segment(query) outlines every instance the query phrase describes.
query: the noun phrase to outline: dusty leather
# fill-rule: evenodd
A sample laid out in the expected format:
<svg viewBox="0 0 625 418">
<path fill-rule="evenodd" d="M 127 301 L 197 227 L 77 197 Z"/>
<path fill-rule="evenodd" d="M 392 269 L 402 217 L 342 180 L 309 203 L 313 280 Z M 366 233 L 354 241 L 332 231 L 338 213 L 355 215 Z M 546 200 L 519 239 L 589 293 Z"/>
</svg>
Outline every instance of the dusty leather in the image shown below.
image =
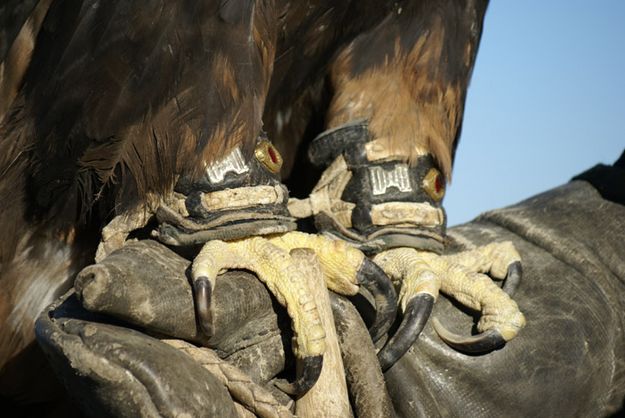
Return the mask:
<svg viewBox="0 0 625 418">
<path fill-rule="evenodd" d="M 485 356 L 472 357 L 457 353 L 442 343 L 428 325 L 417 342 L 404 358 L 386 373 L 387 383 L 397 411 L 402 416 L 470 416 L 474 417 L 581 416 L 606 416 L 622 407 L 625 394 L 625 243 L 625 207 L 603 200 L 591 186 L 584 182 L 573 182 L 507 208 L 488 212 L 472 222 L 452 229 L 451 236 L 460 245 L 480 245 L 496 240 L 511 240 L 523 258 L 524 279 L 514 298 L 527 317 L 527 327 L 502 349 Z M 436 304 L 433 314 L 456 332 L 467 332 L 474 321 L 444 298 Z"/>
<path fill-rule="evenodd" d="M 319 231 L 337 236 L 368 253 L 376 253 L 384 249 L 399 247 L 410 247 L 441 253 L 444 249 L 444 238 L 446 227 L 446 214 L 440 202 L 444 193 L 444 179 L 436 167 L 434 159 L 429 155 L 419 156 L 419 161 L 409 165 L 394 155 L 379 154 L 366 120 L 360 120 L 326 131 L 312 141 L 308 155 L 312 163 L 326 169 L 308 199 Z M 434 196 L 426 190 L 426 183 L 438 183 L 440 181 L 440 195 Z"/>
<path fill-rule="evenodd" d="M 332 309 L 343 361 L 345 368 L 345 375 L 349 388 L 350 398 L 355 416 L 362 418 L 373 418 L 394 416 L 394 411 L 392 403 L 384 382 L 381 368 L 376 366 L 378 362 L 371 338 L 358 312 L 350 302 L 339 296 L 331 294 Z"/>
<path fill-rule="evenodd" d="M 473 357 L 458 353 L 447 347 L 435 334 L 429 324 L 406 356 L 385 374 L 386 384 L 397 414 L 406 417 L 427 416 L 515 417 L 538 416 L 607 416 L 622 408 L 625 390 L 625 207 L 605 200 L 587 182 L 575 181 L 510 207 L 489 212 L 470 223 L 450 229 L 450 253 L 495 241 L 511 240 L 523 258 L 524 279 L 514 297 L 527 319 L 527 327 L 503 348 L 488 355 Z M 474 323 L 472 316 L 441 296 L 432 314 L 453 331 L 467 335 Z M 281 339 L 267 338 L 259 346 L 251 345 L 242 350 L 252 354 L 244 357 L 249 368 L 268 355 L 283 358 L 286 351 Z M 74 374 L 69 363 L 58 362 L 61 346 L 50 343 L 51 334 L 40 330 L 50 316 L 43 316 L 39 323 L 38 339 L 63 368 L 57 368 L 62 376 Z M 245 301 L 245 289 L 250 279 L 229 296 L 229 301 L 236 305 Z M 280 307 L 262 302 L 258 307 L 260 317 Z M 270 335 L 276 331 L 277 321 L 273 320 L 265 331 Z M 74 382 L 66 379 L 70 393 L 77 390 Z M 232 401 L 216 396 L 215 403 Z M 193 330 L 193 324 L 188 323 L 180 329 Z M 171 358 L 163 358 L 164 362 L 171 363 Z"/>
<path fill-rule="evenodd" d="M 290 329 L 290 321 L 283 310 L 273 307 L 274 303 L 263 284 L 248 272 L 240 271 L 228 272 L 220 276 L 216 283 L 214 308 L 216 333 L 208 340 L 196 324 L 192 292 L 188 277 L 191 263 L 156 241 L 143 240 L 130 243 L 121 249 L 114 252 L 101 262 L 83 269 L 78 275 L 74 286 L 77 297 L 85 309 L 117 319 L 126 323 L 140 326 L 146 333 L 182 339 L 215 349 L 221 357 L 227 357 L 236 365 L 243 365 L 246 371 L 260 382 L 266 382 L 284 368 L 284 353 L 279 350 L 262 350 L 269 344 L 281 345 L 282 338 L 280 326 L 284 329 Z M 264 352 L 262 358 L 251 353 Z"/>
<path fill-rule="evenodd" d="M 189 357 L 179 351 L 141 333 L 127 328 L 96 322 L 100 318 L 85 317 L 74 297 L 70 297 L 57 304 L 46 319 L 47 311 L 37 323 L 37 337 L 53 367 L 67 388 L 70 395 L 78 404 L 85 415 L 95 417 L 131 417 L 144 416 L 183 417 L 200 417 L 205 416 L 238 417 L 233 401 L 225 388 L 212 374 L 200 367 Z"/>
</svg>

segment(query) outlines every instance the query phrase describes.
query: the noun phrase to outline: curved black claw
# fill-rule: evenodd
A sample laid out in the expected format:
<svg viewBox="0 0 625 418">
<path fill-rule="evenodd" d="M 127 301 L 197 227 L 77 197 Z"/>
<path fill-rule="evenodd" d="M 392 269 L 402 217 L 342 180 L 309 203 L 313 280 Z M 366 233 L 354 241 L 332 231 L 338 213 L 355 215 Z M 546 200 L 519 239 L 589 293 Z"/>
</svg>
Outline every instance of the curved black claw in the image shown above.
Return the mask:
<svg viewBox="0 0 625 418">
<path fill-rule="evenodd" d="M 435 330 L 441 339 L 448 345 L 458 351 L 470 354 L 486 354 L 505 345 L 506 341 L 498 331 L 493 329 L 477 335 L 468 337 L 463 337 L 448 330 L 435 318 L 432 322 Z"/>
<path fill-rule="evenodd" d="M 376 342 L 387 333 L 395 319 L 397 311 L 397 298 L 394 286 L 384 271 L 372 261 L 366 257 L 357 273 L 357 283 L 365 287 L 371 294 L 375 301 L 375 305 L 376 315 L 375 320 L 369 331 L 374 342 Z"/>
<path fill-rule="evenodd" d="M 301 397 L 313 387 L 319 378 L 322 370 L 323 362 L 323 355 L 317 355 L 303 358 L 298 360 L 297 368 L 298 372 L 298 376 L 292 384 L 285 381 L 277 381 L 273 384 L 287 394 Z"/>
<path fill-rule="evenodd" d="M 404 355 L 417 339 L 430 316 L 434 302 L 433 296 L 426 293 L 421 293 L 412 298 L 407 304 L 403 319 L 397 331 L 389 341 L 378 354 L 378 358 L 383 372 L 393 365 Z"/>
<path fill-rule="evenodd" d="M 212 305 L 211 301 L 212 297 L 212 287 L 211 283 L 207 277 L 202 276 L 195 280 L 193 284 L 194 292 L 194 300 L 198 322 L 203 332 L 210 338 L 213 334 L 213 324 Z"/>
<path fill-rule="evenodd" d="M 508 268 L 506 278 L 502 288 L 509 296 L 513 296 L 521 281 L 522 277 L 522 266 L 520 261 L 516 261 L 511 264 Z"/>
</svg>

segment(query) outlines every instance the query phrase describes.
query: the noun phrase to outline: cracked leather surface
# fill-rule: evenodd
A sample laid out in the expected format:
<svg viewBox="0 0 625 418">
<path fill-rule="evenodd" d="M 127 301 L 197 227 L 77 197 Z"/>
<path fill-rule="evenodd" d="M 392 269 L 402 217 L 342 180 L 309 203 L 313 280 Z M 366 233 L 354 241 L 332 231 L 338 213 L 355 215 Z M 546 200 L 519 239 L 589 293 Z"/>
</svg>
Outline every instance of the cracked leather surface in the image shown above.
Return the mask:
<svg viewBox="0 0 625 418">
<path fill-rule="evenodd" d="M 527 327 L 502 349 L 485 356 L 469 356 L 455 352 L 440 341 L 429 324 L 403 359 L 386 373 L 387 384 L 399 416 L 470 416 L 474 417 L 581 416 L 606 416 L 622 407 L 625 394 L 625 268 L 624 259 L 625 207 L 602 199 L 593 187 L 584 182 L 572 182 L 509 207 L 485 213 L 473 222 L 452 229 L 451 237 L 465 245 L 482 245 L 494 241 L 512 240 L 523 260 L 524 279 L 514 297 L 527 318 Z M 436 304 L 433 314 L 456 332 L 465 332 L 473 323 L 472 318 L 443 298 Z"/>
<path fill-rule="evenodd" d="M 37 337 L 51 364 L 85 415 L 95 417 L 157 417 L 207 417 L 211 416 L 238 417 L 234 404 L 227 390 L 215 376 L 201 367 L 192 359 L 174 348 L 134 330 L 96 322 L 97 317 L 86 317 L 72 296 L 59 303 L 53 314 L 44 313 L 37 323 Z"/>
</svg>

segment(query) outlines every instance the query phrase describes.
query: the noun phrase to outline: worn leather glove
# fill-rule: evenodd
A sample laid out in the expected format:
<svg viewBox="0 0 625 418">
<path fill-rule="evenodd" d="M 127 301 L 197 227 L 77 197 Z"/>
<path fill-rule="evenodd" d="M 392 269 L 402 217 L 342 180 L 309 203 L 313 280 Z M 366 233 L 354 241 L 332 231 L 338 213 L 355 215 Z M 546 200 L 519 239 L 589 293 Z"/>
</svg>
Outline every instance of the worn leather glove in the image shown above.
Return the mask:
<svg viewBox="0 0 625 418">
<path fill-rule="evenodd" d="M 37 324 L 38 338 L 70 393 L 75 393 L 84 412 L 91 416 L 177 416 L 186 412 L 191 416 L 235 416 L 233 411 L 241 406 L 233 401 L 233 396 L 249 410 L 262 416 L 289 416 L 289 398 L 274 390 L 266 383 L 285 367 L 285 352 L 282 333 L 278 323 L 288 331 L 288 318 L 284 315 L 279 319 L 270 296 L 263 285 L 247 272 L 227 272 L 216 288 L 215 322 L 218 330 L 209 341 L 197 326 L 191 286 L 186 275 L 190 262 L 153 240 L 129 242 L 97 264 L 85 268 L 76 279 L 75 292 L 68 295 L 42 315 Z M 200 364 L 184 352 L 160 341 L 164 337 L 194 342 L 199 345 L 208 345 L 214 349 L 205 353 L 212 360 Z"/>
</svg>

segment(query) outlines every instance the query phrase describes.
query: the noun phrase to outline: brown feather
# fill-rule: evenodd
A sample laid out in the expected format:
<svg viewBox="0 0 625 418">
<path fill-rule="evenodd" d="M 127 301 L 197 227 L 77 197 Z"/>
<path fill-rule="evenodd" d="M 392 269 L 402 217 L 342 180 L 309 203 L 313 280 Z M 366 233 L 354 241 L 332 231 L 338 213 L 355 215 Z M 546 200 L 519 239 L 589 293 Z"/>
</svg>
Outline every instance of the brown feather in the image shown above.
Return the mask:
<svg viewBox="0 0 625 418">
<path fill-rule="evenodd" d="M 480 33 L 485 4 L 464 5 L 460 2 L 439 2 L 415 2 L 389 15 L 378 27 L 358 37 L 339 54 L 332 67 L 332 80 L 336 91 L 328 113 L 328 126 L 333 127 L 359 119 L 368 119 L 371 132 L 388 154 L 412 163 L 421 155 L 432 153 L 447 177 L 451 178 L 452 155 L 458 135 L 469 78 Z"/>
</svg>

